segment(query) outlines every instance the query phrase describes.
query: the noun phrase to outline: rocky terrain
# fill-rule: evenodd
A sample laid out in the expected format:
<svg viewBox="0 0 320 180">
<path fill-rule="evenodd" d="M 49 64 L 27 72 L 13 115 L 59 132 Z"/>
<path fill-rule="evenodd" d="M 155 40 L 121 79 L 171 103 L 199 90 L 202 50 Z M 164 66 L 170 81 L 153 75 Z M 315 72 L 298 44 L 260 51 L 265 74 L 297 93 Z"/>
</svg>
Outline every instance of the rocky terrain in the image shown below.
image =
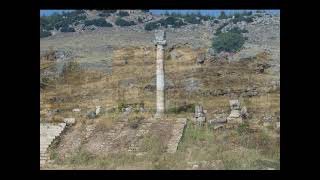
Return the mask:
<svg viewBox="0 0 320 180">
<path fill-rule="evenodd" d="M 75 118 L 75 123 L 66 129 L 59 139 L 48 149 L 53 161 L 44 168 L 51 169 L 280 169 L 280 16 L 267 14 L 251 15 L 254 21 L 250 22 L 241 21 L 233 24 L 233 17 L 224 19 L 203 21 L 199 24 L 187 24 L 178 28 L 166 27 L 167 44 L 165 48 L 165 81 L 167 118 L 162 122 L 156 122 L 152 117 L 155 111 L 155 73 L 156 51 L 154 43 L 154 32 L 143 29 L 146 23 L 153 22 L 166 17 L 141 11 L 128 11 L 129 15 L 122 18 L 128 21 L 134 21 L 136 25 L 122 27 L 115 25 L 116 14 L 105 17 L 114 27 L 85 27 L 81 23 L 74 27 L 76 32 L 55 32 L 52 36 L 40 38 L 40 54 L 41 82 L 46 85 L 40 90 L 40 123 L 61 123 L 66 118 Z M 218 30 L 225 32 L 235 27 L 247 30 L 243 35 L 247 38 L 242 49 L 233 53 L 215 51 L 212 46 Z M 243 124 L 236 127 L 221 126 L 221 128 L 212 128 L 209 122 L 227 118 L 230 113 L 229 100 L 236 99 L 246 108 L 247 114 Z M 201 105 L 205 110 L 205 114 L 208 124 L 204 127 L 191 123 L 194 116 L 194 105 Z M 179 118 L 186 118 L 187 122 L 183 134 L 174 134 L 183 128 L 177 124 Z M 100 11 L 86 11 L 88 19 L 96 19 Z M 181 143 L 177 142 L 176 137 L 181 138 Z M 175 142 L 172 146 L 167 147 L 171 142 Z M 175 154 L 166 153 L 176 150 Z"/>
</svg>

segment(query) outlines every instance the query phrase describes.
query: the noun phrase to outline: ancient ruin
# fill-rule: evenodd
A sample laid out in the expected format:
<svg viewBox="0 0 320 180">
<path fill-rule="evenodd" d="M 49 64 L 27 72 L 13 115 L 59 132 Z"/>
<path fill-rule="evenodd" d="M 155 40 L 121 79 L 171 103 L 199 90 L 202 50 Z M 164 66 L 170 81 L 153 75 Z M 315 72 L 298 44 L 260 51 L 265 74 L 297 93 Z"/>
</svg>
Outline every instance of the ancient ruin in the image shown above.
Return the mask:
<svg viewBox="0 0 320 180">
<path fill-rule="evenodd" d="M 156 64 L 156 89 L 157 89 L 156 93 L 157 99 L 156 104 L 157 102 L 156 108 L 156 112 L 155 117 L 158 118 L 162 117 L 165 111 L 165 105 L 164 78 L 164 46 L 166 45 L 166 41 L 165 38 L 166 38 L 164 30 L 159 30 L 155 31 L 155 43 L 157 47 L 157 52 L 156 59 L 157 57 Z"/>
</svg>

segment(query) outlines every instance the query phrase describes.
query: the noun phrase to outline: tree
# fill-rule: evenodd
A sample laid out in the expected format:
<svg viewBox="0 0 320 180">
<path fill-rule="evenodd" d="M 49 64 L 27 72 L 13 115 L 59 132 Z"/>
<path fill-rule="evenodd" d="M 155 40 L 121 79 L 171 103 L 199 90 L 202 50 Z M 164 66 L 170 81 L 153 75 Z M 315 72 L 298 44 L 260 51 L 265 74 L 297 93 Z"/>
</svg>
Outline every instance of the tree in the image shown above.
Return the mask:
<svg viewBox="0 0 320 180">
<path fill-rule="evenodd" d="M 117 18 L 115 22 L 116 25 L 121 26 L 128 26 L 135 25 L 135 22 L 133 21 L 127 21 L 121 18 Z"/>
<path fill-rule="evenodd" d="M 107 22 L 104 18 L 98 18 L 100 19 L 86 20 L 85 22 L 85 26 L 96 25 L 94 26 L 103 27 L 112 27 L 112 24 Z"/>
<path fill-rule="evenodd" d="M 228 17 L 224 11 L 221 11 L 221 12 L 218 18 L 221 19 L 227 19 Z"/>
<path fill-rule="evenodd" d="M 125 11 L 119 11 L 118 14 L 118 16 L 122 17 L 129 16 L 129 13 Z"/>
<path fill-rule="evenodd" d="M 212 46 L 218 53 L 223 51 L 228 52 L 236 52 L 240 50 L 243 46 L 245 41 L 245 39 L 241 33 L 227 32 L 225 33 L 221 33 L 215 38 L 213 40 Z"/>
</svg>

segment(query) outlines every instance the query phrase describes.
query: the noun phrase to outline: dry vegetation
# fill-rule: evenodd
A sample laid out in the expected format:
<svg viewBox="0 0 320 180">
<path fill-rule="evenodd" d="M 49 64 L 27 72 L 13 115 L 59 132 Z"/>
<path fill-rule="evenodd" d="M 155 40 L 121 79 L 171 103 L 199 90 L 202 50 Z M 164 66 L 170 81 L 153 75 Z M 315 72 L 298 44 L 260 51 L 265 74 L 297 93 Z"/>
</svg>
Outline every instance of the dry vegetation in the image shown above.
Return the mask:
<svg viewBox="0 0 320 180">
<path fill-rule="evenodd" d="M 268 168 L 280 169 L 279 136 L 273 136 L 276 132 L 272 129 L 251 130 L 251 124 L 261 122 L 262 116 L 266 113 L 273 114 L 280 113 L 280 96 L 279 91 L 273 91 L 257 96 L 240 98 L 242 105 L 247 107 L 251 117 L 246 124 L 235 129 L 222 129 L 214 130 L 208 127 L 196 127 L 189 122 L 186 129 L 181 143 L 175 155 L 165 154 L 162 151 L 164 147 L 158 137 L 145 137 L 143 149 L 147 151 L 145 155 L 137 156 L 131 153 L 122 153 L 103 155 L 94 155 L 79 147 L 71 157 L 61 159 L 53 148 L 52 157 L 56 163 L 50 168 L 67 169 L 189 169 L 193 166 L 188 162 L 210 161 L 211 165 L 205 164 L 201 165 L 200 169 L 264 169 Z M 114 123 L 121 117 L 118 107 L 121 103 L 133 104 L 144 102 L 144 107 L 150 111 L 144 113 L 136 112 L 129 115 L 129 121 L 133 127 L 139 124 L 140 120 L 152 117 L 155 105 L 155 91 L 148 91 L 144 89 L 155 76 L 155 49 L 147 47 L 116 48 L 113 53 L 112 76 L 98 71 L 92 71 L 78 67 L 77 60 L 72 61 L 77 70 L 68 70 L 65 75 L 51 81 L 49 85 L 41 91 L 41 117 L 43 121 L 56 122 L 62 121 L 63 117 L 74 117 L 78 120 L 74 129 L 81 129 L 87 125 L 86 112 L 94 109 L 97 104 L 104 107 L 104 113 L 97 117 L 97 131 L 104 131 L 111 128 Z M 175 49 L 183 54 L 183 58 L 178 60 L 172 60 L 167 56 L 165 66 L 166 76 L 174 83 L 174 88 L 166 91 L 167 100 L 166 105 L 169 109 L 191 104 L 202 104 L 208 111 L 208 119 L 214 117 L 214 112 L 229 112 L 229 96 L 207 96 L 196 93 L 189 93 L 184 88 L 183 80 L 189 78 L 199 79 L 202 84 L 201 91 L 221 89 L 230 89 L 234 91 L 245 89 L 251 86 L 263 87 L 270 78 L 267 73 L 263 74 L 255 73 L 254 68 L 257 63 L 268 61 L 268 54 L 264 53 L 258 54 L 253 62 L 219 62 L 213 63 L 207 62 L 202 65 L 195 65 L 197 55 L 204 52 L 204 49 L 179 48 Z M 47 59 L 41 60 L 41 70 L 52 67 L 55 62 Z M 192 117 L 192 112 L 169 113 L 169 117 Z M 60 109 L 54 116 L 49 117 L 47 111 L 56 109 Z M 81 108 L 81 113 L 72 113 L 73 108 Z M 123 81 L 133 82 L 127 85 Z M 80 134 L 81 130 L 73 130 Z"/>
</svg>

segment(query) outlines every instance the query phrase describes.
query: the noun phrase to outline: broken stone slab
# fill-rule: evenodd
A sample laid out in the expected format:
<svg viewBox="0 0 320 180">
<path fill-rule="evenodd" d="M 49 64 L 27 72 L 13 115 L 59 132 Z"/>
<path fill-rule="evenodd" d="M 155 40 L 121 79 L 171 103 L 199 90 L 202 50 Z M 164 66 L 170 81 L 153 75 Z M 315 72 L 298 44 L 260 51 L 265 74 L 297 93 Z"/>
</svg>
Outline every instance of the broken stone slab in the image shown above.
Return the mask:
<svg viewBox="0 0 320 180">
<path fill-rule="evenodd" d="M 76 108 L 71 111 L 76 112 L 80 112 L 82 110 L 78 108 Z"/>
<path fill-rule="evenodd" d="M 249 115 L 247 111 L 247 109 L 244 105 L 244 107 L 242 107 L 240 113 L 242 118 L 246 118 L 244 119 L 248 118 Z"/>
<path fill-rule="evenodd" d="M 71 125 L 75 123 L 75 118 L 64 118 L 64 120 L 63 120 L 67 125 Z"/>
<path fill-rule="evenodd" d="M 200 117 L 204 117 L 203 107 L 199 105 L 196 105 L 195 108 L 195 116 L 196 118 Z"/>
<path fill-rule="evenodd" d="M 232 110 L 229 116 L 229 118 L 238 118 L 242 115 L 241 114 L 240 110 Z"/>
<path fill-rule="evenodd" d="M 242 123 L 243 121 L 241 117 L 236 118 L 228 117 L 227 119 L 227 123 Z"/>
</svg>

